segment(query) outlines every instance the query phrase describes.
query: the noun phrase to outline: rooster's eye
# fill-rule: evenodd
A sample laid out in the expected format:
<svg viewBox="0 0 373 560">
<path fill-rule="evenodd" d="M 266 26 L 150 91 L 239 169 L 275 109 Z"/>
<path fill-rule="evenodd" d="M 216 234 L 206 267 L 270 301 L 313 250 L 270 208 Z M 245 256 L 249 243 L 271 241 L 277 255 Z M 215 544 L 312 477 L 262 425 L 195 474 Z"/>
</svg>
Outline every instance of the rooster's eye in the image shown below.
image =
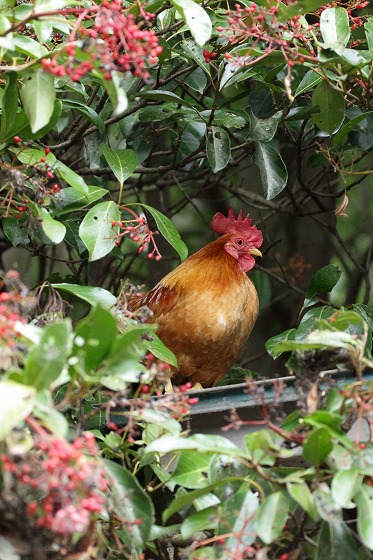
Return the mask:
<svg viewBox="0 0 373 560">
<path fill-rule="evenodd" d="M 244 242 L 240 239 L 239 240 L 238 238 L 237 243 L 240 247 L 243 243 Z"/>
</svg>

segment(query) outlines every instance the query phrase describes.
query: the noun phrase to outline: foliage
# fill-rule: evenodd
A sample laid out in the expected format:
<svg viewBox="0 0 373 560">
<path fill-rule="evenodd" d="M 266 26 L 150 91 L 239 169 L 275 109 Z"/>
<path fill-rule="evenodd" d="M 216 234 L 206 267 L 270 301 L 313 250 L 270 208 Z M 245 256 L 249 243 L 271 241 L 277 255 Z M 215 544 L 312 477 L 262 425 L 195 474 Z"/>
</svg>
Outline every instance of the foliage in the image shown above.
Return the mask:
<svg viewBox="0 0 373 560">
<path fill-rule="evenodd" d="M 370 419 L 373 392 L 363 373 L 371 364 L 373 316 L 371 298 L 372 231 L 372 209 L 367 192 L 372 171 L 372 114 L 373 22 L 370 3 L 352 0 L 325 5 L 317 0 L 251 2 L 246 0 L 227 9 L 214 0 L 200 4 L 191 0 L 86 2 L 35 0 L 28 4 L 2 0 L 0 14 L 0 150 L 0 208 L 4 274 L 0 294 L 0 435 L 2 474 L 0 496 L 0 519 L 6 519 L 8 557 L 137 559 L 164 558 L 171 546 L 181 558 L 360 559 L 372 558 L 372 444 L 346 434 L 353 420 Z M 266 334 L 266 347 L 272 358 L 287 354 L 287 366 L 295 375 L 300 407 L 286 417 L 262 405 L 263 419 L 252 424 L 234 413 L 225 430 L 246 426 L 262 428 L 246 435 L 240 448 L 224 436 L 188 435 L 185 422 L 196 401 L 187 383 L 168 396 L 163 391 L 174 356 L 157 337 L 143 310 L 134 316 L 128 309 L 128 301 L 139 289 L 121 279 L 148 280 L 151 262 L 162 267 L 163 237 L 182 260 L 188 251 L 174 223 L 198 240 L 218 199 L 252 207 L 267 244 L 264 264 L 253 274 L 263 307 L 275 307 L 293 292 L 297 317 L 285 315 L 292 327 L 281 334 L 277 312 Z M 356 372 L 355 384 L 319 392 L 320 372 L 339 367 Z M 17 262 L 23 277 L 36 287 L 30 292 L 8 262 Z M 305 281 L 312 259 L 316 272 Z"/>
</svg>

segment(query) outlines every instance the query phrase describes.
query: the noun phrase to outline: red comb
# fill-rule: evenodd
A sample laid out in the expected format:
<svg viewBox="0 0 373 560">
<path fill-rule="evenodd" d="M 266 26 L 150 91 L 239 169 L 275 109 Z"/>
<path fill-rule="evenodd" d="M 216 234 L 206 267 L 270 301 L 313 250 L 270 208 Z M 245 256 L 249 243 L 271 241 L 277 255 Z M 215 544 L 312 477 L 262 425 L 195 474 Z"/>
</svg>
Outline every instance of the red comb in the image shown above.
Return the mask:
<svg viewBox="0 0 373 560">
<path fill-rule="evenodd" d="M 262 232 L 255 226 L 251 226 L 251 220 L 249 214 L 243 219 L 241 209 L 236 220 L 232 207 L 230 206 L 227 218 L 220 212 L 215 214 L 211 222 L 211 228 L 217 233 L 223 234 L 232 233 L 239 233 L 248 237 L 253 245 L 258 248 L 262 245 L 263 239 Z"/>
</svg>

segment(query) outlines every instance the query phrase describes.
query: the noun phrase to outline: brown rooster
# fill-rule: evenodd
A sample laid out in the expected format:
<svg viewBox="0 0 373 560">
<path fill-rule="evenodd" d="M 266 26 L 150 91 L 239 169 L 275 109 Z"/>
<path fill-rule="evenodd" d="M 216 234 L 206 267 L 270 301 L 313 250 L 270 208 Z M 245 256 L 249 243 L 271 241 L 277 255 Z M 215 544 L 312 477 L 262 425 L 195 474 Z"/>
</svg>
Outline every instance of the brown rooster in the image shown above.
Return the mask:
<svg viewBox="0 0 373 560">
<path fill-rule="evenodd" d="M 213 231 L 223 235 L 194 254 L 189 257 L 174 270 L 168 274 L 149 292 L 131 304 L 133 310 L 146 305 L 155 314 L 150 321 L 158 324 L 157 334 L 164 343 L 177 356 L 178 366 L 174 378 L 177 384 L 189 380 L 193 383 L 199 383 L 204 387 L 215 386 L 239 355 L 253 327 L 258 315 L 258 297 L 253 283 L 245 274 L 255 266 L 254 256 L 261 256 L 259 249 L 263 241 L 262 233 L 255 226 L 251 226 L 249 214 L 243 219 L 241 210 L 236 220 L 231 207 L 227 217 L 218 212 L 213 218 L 211 224 Z"/>
</svg>

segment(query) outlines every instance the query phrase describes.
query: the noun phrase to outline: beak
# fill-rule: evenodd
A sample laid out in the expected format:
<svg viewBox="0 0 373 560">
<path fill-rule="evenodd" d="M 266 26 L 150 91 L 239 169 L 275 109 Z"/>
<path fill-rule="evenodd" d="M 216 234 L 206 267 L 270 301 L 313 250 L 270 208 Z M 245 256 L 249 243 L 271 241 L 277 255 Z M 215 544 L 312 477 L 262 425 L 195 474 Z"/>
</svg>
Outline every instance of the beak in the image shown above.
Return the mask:
<svg viewBox="0 0 373 560">
<path fill-rule="evenodd" d="M 262 254 L 260 250 L 256 248 L 253 248 L 249 250 L 249 253 L 254 256 L 258 257 L 262 257 Z"/>
</svg>

